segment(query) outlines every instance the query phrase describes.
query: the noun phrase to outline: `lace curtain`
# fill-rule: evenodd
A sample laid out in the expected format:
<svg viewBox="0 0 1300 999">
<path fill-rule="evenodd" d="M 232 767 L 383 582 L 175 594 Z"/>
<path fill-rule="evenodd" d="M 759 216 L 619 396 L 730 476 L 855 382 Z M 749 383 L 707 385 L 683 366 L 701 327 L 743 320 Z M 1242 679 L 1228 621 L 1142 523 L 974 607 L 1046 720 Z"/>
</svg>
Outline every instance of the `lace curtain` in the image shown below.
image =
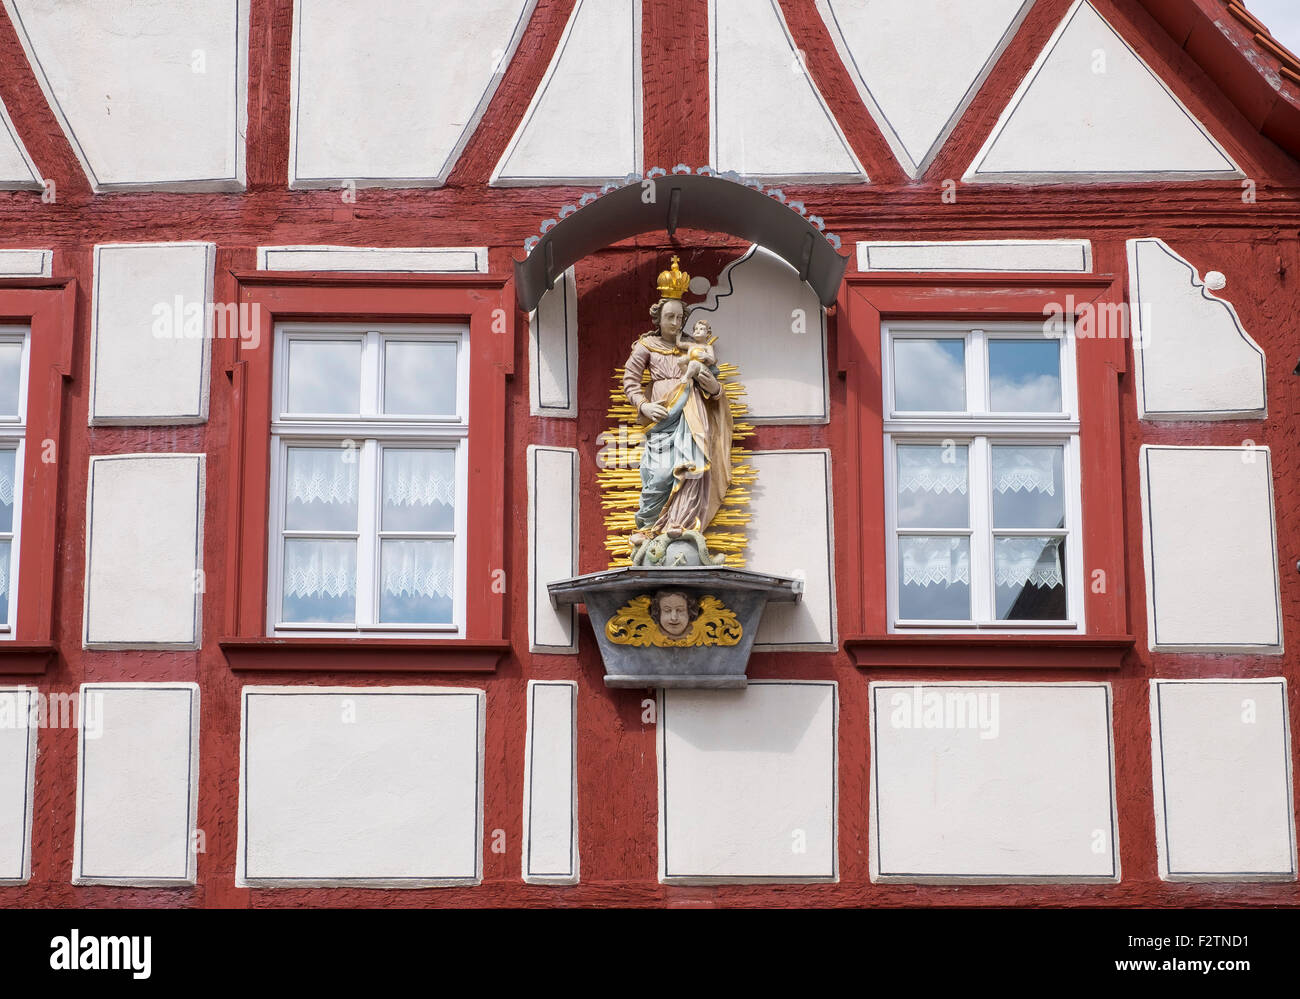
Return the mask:
<svg viewBox="0 0 1300 999">
<path fill-rule="evenodd" d="M 356 589 L 356 566 L 355 545 L 351 542 L 323 541 L 295 541 L 285 546 L 284 587 L 286 595 L 301 598 L 313 598 L 354 596 Z"/>
<path fill-rule="evenodd" d="M 1052 496 L 1056 494 L 1055 456 L 1060 454 L 1059 448 L 1012 448 L 1000 447 L 993 450 L 993 488 L 1000 494 L 1017 491 L 1041 492 Z"/>
<path fill-rule="evenodd" d="M 12 507 L 14 500 L 15 478 L 14 471 L 16 451 L 2 451 L 0 455 L 0 504 Z"/>
<path fill-rule="evenodd" d="M 384 454 L 384 502 L 393 506 L 428 505 L 439 503 L 448 506 L 454 505 L 456 486 L 453 456 L 449 451 L 406 451 L 389 449 Z M 288 493 L 290 501 L 352 504 L 357 501 L 358 481 L 358 461 L 346 461 L 344 450 L 293 448 L 290 453 L 288 476 Z M 12 502 L 12 476 L 5 477 L 4 469 L 0 466 L 0 501 L 5 499 L 4 489 L 7 481 L 8 502 Z"/>
<path fill-rule="evenodd" d="M 389 450 L 384 451 L 384 503 L 394 506 L 430 505 L 436 502 L 450 507 L 454 505 L 456 485 L 453 454 L 449 451 L 423 450 Z"/>
<path fill-rule="evenodd" d="M 968 541 L 963 537 L 942 537 L 902 536 L 900 540 L 900 552 L 904 585 L 928 586 L 939 583 L 950 585 L 957 583 L 970 584 L 970 559 Z"/>
<path fill-rule="evenodd" d="M 1064 579 L 1060 550 L 1062 539 L 1054 537 L 1014 537 L 994 539 L 994 578 L 997 586 L 1017 586 L 1055 587 L 1063 585 Z M 904 536 L 899 538 L 903 585 L 970 584 L 970 558 L 968 544 L 964 537 Z"/>
<path fill-rule="evenodd" d="M 994 569 L 995 583 L 1000 586 L 1014 586 L 1057 587 L 1063 585 L 1063 571 L 1060 554 L 1061 539 L 1048 537 L 995 538 L 994 557 Z"/>
<path fill-rule="evenodd" d="M 964 447 L 954 448 L 947 452 L 950 461 L 944 461 L 945 448 L 905 446 L 898 448 L 899 492 L 968 493 L 968 454 Z M 998 447 L 993 452 L 993 489 L 999 493 L 1022 491 L 1039 492 L 1054 496 L 1056 492 L 1055 457 L 1061 453 L 1058 448 L 1014 448 Z"/>
<path fill-rule="evenodd" d="M 285 547 L 284 588 L 287 595 L 298 598 L 337 598 L 354 596 L 356 591 L 356 568 L 355 547 L 351 542 L 319 541 L 297 541 Z M 381 581 L 384 592 L 397 597 L 451 598 L 454 590 L 451 543 L 413 540 L 393 540 L 383 542 Z"/>
<path fill-rule="evenodd" d="M 287 489 L 290 502 L 307 503 L 311 502 L 355 504 L 357 500 L 358 480 L 358 452 L 350 452 L 351 461 L 344 460 L 346 452 L 342 449 L 316 449 L 294 448 L 289 452 Z"/>
<path fill-rule="evenodd" d="M 899 491 L 904 492 L 967 493 L 968 471 L 968 455 L 965 447 L 956 447 L 947 452 L 952 461 L 943 461 L 945 448 L 903 446 L 898 449 Z"/>
<path fill-rule="evenodd" d="M 384 541 L 382 564 L 382 585 L 385 593 L 399 597 L 452 598 L 455 577 L 452 566 L 452 544 L 448 542 L 400 541 Z"/>
</svg>

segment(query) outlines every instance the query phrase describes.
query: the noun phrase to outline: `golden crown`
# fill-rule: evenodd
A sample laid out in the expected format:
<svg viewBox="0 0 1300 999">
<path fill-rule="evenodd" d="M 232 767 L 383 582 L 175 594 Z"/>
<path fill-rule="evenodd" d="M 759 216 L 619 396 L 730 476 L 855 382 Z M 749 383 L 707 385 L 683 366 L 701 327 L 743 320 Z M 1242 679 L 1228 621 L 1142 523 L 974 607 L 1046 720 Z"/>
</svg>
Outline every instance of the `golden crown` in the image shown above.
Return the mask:
<svg viewBox="0 0 1300 999">
<path fill-rule="evenodd" d="M 688 289 L 690 281 L 690 275 L 680 270 L 679 265 L 679 257 L 675 255 L 671 259 L 671 268 L 660 273 L 657 280 L 657 290 L 662 298 L 681 299 Z"/>
</svg>

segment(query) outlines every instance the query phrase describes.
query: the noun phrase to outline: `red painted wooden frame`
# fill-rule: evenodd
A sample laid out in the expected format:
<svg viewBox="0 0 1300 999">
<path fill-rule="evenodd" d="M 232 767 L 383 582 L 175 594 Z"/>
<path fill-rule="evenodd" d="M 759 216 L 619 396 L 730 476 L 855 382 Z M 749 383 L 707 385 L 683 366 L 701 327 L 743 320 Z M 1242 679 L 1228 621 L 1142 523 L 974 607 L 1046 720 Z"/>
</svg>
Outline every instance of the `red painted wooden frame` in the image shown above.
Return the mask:
<svg viewBox="0 0 1300 999">
<path fill-rule="evenodd" d="M 76 283 L 73 278 L 0 280 L 0 321 L 25 325 L 30 327 L 27 412 L 23 469 L 18 470 L 23 482 L 17 602 L 13 640 L 0 642 L 0 674 L 43 675 L 55 655 L 53 609 L 55 592 L 57 515 L 60 509 L 59 483 L 62 418 L 65 389 L 70 379 L 75 325 Z"/>
<path fill-rule="evenodd" d="M 504 569 L 505 545 L 506 379 L 512 374 L 514 306 L 504 278 L 485 275 L 358 275 L 258 272 L 233 274 L 233 300 L 240 304 L 240 338 L 226 349 L 231 390 L 230 518 L 228 528 L 223 650 L 234 670 L 403 671 L 491 671 L 507 652 L 504 594 L 493 583 Z M 276 322 L 289 319 L 317 321 L 406 321 L 466 323 L 470 329 L 465 637 L 443 640 L 359 637 L 305 638 L 268 637 L 266 617 L 274 331 Z"/>
<path fill-rule="evenodd" d="M 842 424 L 843 452 L 856 458 L 846 483 L 847 509 L 840 522 L 847 558 L 838 566 L 846 649 L 861 667 L 1039 667 L 1117 668 L 1134 643 L 1128 621 L 1123 525 L 1119 376 L 1126 371 L 1126 324 L 1122 281 L 1108 275 L 875 275 L 848 276 L 837 304 L 839 374 L 846 379 L 846 417 Z M 1075 315 L 1081 463 L 1086 634 L 888 634 L 887 538 L 883 476 L 884 449 L 881 326 L 890 318 L 921 319 L 1046 320 L 1052 307 Z M 1091 586 L 1096 570 L 1104 571 L 1104 586 Z"/>
</svg>

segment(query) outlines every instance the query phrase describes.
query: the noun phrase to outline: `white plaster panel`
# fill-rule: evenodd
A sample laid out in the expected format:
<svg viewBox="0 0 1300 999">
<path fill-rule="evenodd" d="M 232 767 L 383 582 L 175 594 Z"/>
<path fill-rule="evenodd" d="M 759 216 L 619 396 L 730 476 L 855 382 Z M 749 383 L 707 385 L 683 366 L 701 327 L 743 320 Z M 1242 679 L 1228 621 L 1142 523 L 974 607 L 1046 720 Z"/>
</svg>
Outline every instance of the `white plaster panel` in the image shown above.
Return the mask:
<svg viewBox="0 0 1300 999">
<path fill-rule="evenodd" d="M 1151 703 L 1154 791 L 1160 878 L 1177 881 L 1252 881 L 1296 879 L 1295 818 L 1293 808 L 1290 741 L 1285 678 L 1249 680 L 1151 680 Z"/>
<path fill-rule="evenodd" d="M 711 112 L 711 161 L 718 169 L 773 181 L 852 182 L 866 181 L 866 175 L 816 85 L 792 39 L 777 0 L 709 0 Z"/>
<path fill-rule="evenodd" d="M 1090 240 L 978 240 L 962 241 L 858 242 L 857 247 L 857 264 L 859 272 L 979 272 L 1090 273 L 1092 269 L 1092 249 Z"/>
<path fill-rule="evenodd" d="M 530 601 L 530 650 L 535 653 L 573 654 L 577 652 L 577 618 L 574 606 L 555 607 L 551 604 L 547 587 L 550 582 L 578 575 L 578 546 L 579 458 L 577 449 L 534 446 L 527 447 Z"/>
<path fill-rule="evenodd" d="M 193 683 L 82 684 L 79 706 L 77 816 L 73 882 L 77 884 L 167 885 L 194 884 L 196 872 L 194 841 L 197 814 L 198 770 L 199 688 Z"/>
<path fill-rule="evenodd" d="M 31 833 L 33 810 L 34 770 L 37 751 L 37 727 L 29 724 L 37 691 L 32 687 L 0 687 L 0 885 L 23 884 L 31 877 Z"/>
<path fill-rule="evenodd" d="M 353 0 L 295 0 L 294 20 L 290 174 L 292 188 L 337 186 L 348 180 L 359 186 L 413 187 L 442 185 L 479 122 L 529 22 L 536 0 L 480 0 L 474 3 L 412 3 L 407 0 L 374 0 L 360 5 Z"/>
<path fill-rule="evenodd" d="M 477 884 L 481 878 L 484 694 L 478 689 L 426 687 L 253 687 L 243 690 L 237 885 L 417 887 Z"/>
<path fill-rule="evenodd" d="M 94 282 L 92 324 L 92 400 L 89 419 L 92 424 L 172 424 L 200 422 L 207 419 L 215 245 L 210 243 L 97 244 L 94 254 Z"/>
<path fill-rule="evenodd" d="M 1263 447 L 1185 447 L 1143 446 L 1141 454 L 1145 560 L 1150 648 L 1161 651 L 1281 653 L 1283 645 L 1270 450 Z"/>
<path fill-rule="evenodd" d="M 817 8 L 858 91 L 905 170 L 915 178 L 925 170 L 960 119 L 1030 8 L 1033 0 L 914 0 L 818 0 Z"/>
<path fill-rule="evenodd" d="M 1158 238 L 1128 240 L 1130 314 L 1135 333 L 1134 349 L 1139 417 L 1150 420 L 1204 420 L 1265 417 L 1266 413 L 1265 353 L 1247 333 L 1233 305 L 1209 291 L 1196 268 Z"/>
<path fill-rule="evenodd" d="M 747 528 L 746 568 L 803 579 L 804 597 L 797 603 L 768 603 L 755 639 L 754 651 L 834 651 L 836 643 L 830 452 L 825 450 L 754 452 L 748 461 L 757 471 L 757 480 L 751 491 L 751 522 Z"/>
<path fill-rule="evenodd" d="M 530 681 L 528 685 L 528 721 L 525 772 L 522 871 L 524 882 L 538 884 L 577 884 L 579 879 L 576 762 L 576 683 L 571 681 Z"/>
<path fill-rule="evenodd" d="M 202 531 L 205 496 L 205 455 L 134 454 L 91 457 L 90 462 L 86 537 L 87 541 L 84 640 L 87 647 L 128 648 L 195 648 L 199 645 L 202 592 Z"/>
<path fill-rule="evenodd" d="M 1077 0 L 1022 83 L 965 175 L 966 182 L 1111 182 L 1131 180 L 1237 178 L 1243 176 L 1226 151 L 1139 56 L 1086 0 Z"/>
<path fill-rule="evenodd" d="M 551 63 L 491 180 L 494 185 L 513 186 L 570 183 L 581 184 L 618 180 L 642 172 L 641 0 L 577 0 Z"/>
<path fill-rule="evenodd" d="M 239 190 L 244 187 L 244 142 L 247 100 L 248 0 L 19 0 L 3 1 L 48 101 L 96 191 L 144 189 Z"/>
<path fill-rule="evenodd" d="M 0 249 L 0 276 L 7 277 L 50 277 L 52 273 L 52 250 L 32 249 Z"/>
<path fill-rule="evenodd" d="M 660 691 L 658 735 L 660 815 L 659 832 L 659 880 L 702 883 L 838 881 L 837 820 L 837 687 L 834 682 L 754 680 L 744 689 L 714 691 L 669 689 Z"/>
<path fill-rule="evenodd" d="M 39 189 L 43 187 L 39 168 L 35 164 L 22 141 L 4 103 L 0 100 L 0 189 Z"/>
<path fill-rule="evenodd" d="M 1000 883 L 1022 881 L 1119 881 L 1110 694 L 1109 684 L 879 683 L 870 684 L 872 733 L 870 863 L 872 881 L 927 883 Z"/>
<path fill-rule="evenodd" d="M 687 326 L 704 317 L 719 340 L 715 346 L 720 360 L 739 367 L 738 381 L 745 386 L 750 423 L 825 423 L 829 419 L 825 314 L 815 293 L 783 259 L 763 248 L 754 246 L 742 257 L 726 266 L 703 303 L 690 310 Z"/>
<path fill-rule="evenodd" d="M 530 411 L 533 416 L 577 419 L 577 370 L 578 366 L 577 315 L 577 294 L 574 268 L 569 267 L 554 287 L 544 292 L 535 311 L 530 315 Z"/>
<path fill-rule="evenodd" d="M 258 269 L 263 270 L 288 271 L 320 271 L 430 273 L 453 272 L 485 273 L 488 268 L 487 247 L 413 248 L 388 248 L 315 245 L 295 245 L 291 246 L 264 246 L 258 248 Z"/>
</svg>

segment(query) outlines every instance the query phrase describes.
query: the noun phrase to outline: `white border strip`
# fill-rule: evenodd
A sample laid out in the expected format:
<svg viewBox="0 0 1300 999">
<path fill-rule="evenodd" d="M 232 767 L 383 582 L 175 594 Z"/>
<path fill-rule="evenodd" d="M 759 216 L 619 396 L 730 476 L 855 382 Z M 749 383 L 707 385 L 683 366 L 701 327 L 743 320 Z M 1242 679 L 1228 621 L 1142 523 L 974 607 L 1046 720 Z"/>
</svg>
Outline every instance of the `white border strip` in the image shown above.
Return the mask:
<svg viewBox="0 0 1300 999">
<path fill-rule="evenodd" d="M 52 276 L 52 265 L 53 251 L 48 249 L 0 249 L 0 277 L 43 277 L 47 278 Z"/>
<path fill-rule="evenodd" d="M 534 176 L 504 175 L 505 170 L 541 104 L 552 78 L 560 66 L 572 33 L 581 13 L 584 0 L 577 0 L 545 73 L 531 99 L 528 107 L 504 152 L 494 168 L 489 181 L 489 187 L 510 187 L 586 185 L 620 181 L 633 174 L 639 175 L 645 170 L 643 145 L 644 97 L 642 79 L 642 0 L 631 0 L 633 24 L 632 52 L 633 92 L 633 136 L 632 165 L 627 174 L 616 176 L 595 175 L 573 176 Z M 585 58 L 584 53 L 576 53 L 576 58 Z"/>
<path fill-rule="evenodd" d="M 90 396 L 88 426 L 160 426 L 202 424 L 208 420 L 212 339 L 215 335 L 213 306 L 216 254 L 216 243 L 196 241 L 192 242 L 169 242 L 96 244 L 93 251 Z M 98 364 L 101 257 L 102 250 L 187 248 L 205 247 L 203 318 L 203 331 L 198 390 L 198 412 L 185 414 L 103 415 L 96 413 Z M 173 336 L 179 336 L 181 331 L 173 330 Z M 159 305 L 168 306 L 171 302 L 163 301 Z"/>
<path fill-rule="evenodd" d="M 264 686 L 244 686 L 240 691 L 239 784 L 237 845 L 235 885 L 242 888 L 288 887 L 293 888 L 372 888 L 405 889 L 478 886 L 483 880 L 485 717 L 486 695 L 484 689 L 471 687 L 393 686 L 366 687 L 354 686 Z M 472 695 L 477 701 L 477 791 L 476 795 L 474 875 L 454 878 L 415 877 L 398 879 L 380 877 L 305 877 L 283 878 L 259 876 L 245 877 L 247 841 L 247 709 L 249 695 L 350 695 Z"/>
<path fill-rule="evenodd" d="M 834 43 L 841 62 L 857 87 L 859 96 L 877 124 L 900 165 L 914 179 L 920 178 L 929 168 L 966 112 L 1023 23 L 1034 0 L 1024 0 L 993 49 L 919 163 L 915 162 L 884 110 L 876 100 L 860 71 L 851 47 L 844 36 L 834 9 L 834 0 L 816 0 L 816 7 Z"/>
<path fill-rule="evenodd" d="M 368 247 L 329 245 L 282 245 L 257 247 L 257 270 L 292 271 L 326 271 L 404 273 L 488 273 L 488 247 Z M 310 258 L 324 254 L 328 263 L 324 265 Z"/>
<path fill-rule="evenodd" d="M 572 885 L 580 882 L 577 768 L 577 685 L 575 681 L 546 680 L 529 680 L 527 687 L 527 728 L 525 758 L 523 811 L 523 847 L 521 853 L 522 876 L 525 883 L 547 885 Z M 538 687 L 563 687 L 569 690 L 570 758 L 569 763 L 571 804 L 570 835 L 571 866 L 569 871 L 561 873 L 533 873 L 530 869 L 531 855 L 532 806 L 534 759 L 534 708 L 535 692 Z"/>
<path fill-rule="evenodd" d="M 1114 720 L 1114 694 L 1111 682 L 1046 682 L 895 680 L 891 681 L 874 681 L 868 684 L 868 732 L 871 767 L 869 776 L 868 847 L 870 879 L 873 884 L 990 885 L 1015 884 L 1118 884 L 1122 879 Z M 880 866 L 878 761 L 877 738 L 879 725 L 877 695 L 878 689 L 908 689 L 919 687 L 938 689 L 979 687 L 992 690 L 999 688 L 1067 687 L 1101 689 L 1104 693 L 1109 772 L 1108 787 L 1110 798 L 1110 841 L 1114 875 L 966 875 L 954 873 L 924 874 L 880 874 Z"/>
<path fill-rule="evenodd" d="M 803 63 L 803 74 L 839 142 L 857 172 L 792 173 L 778 174 L 750 173 L 740 168 L 744 165 L 720 163 L 719 138 L 718 76 L 718 54 L 715 42 L 719 22 L 716 0 L 709 0 L 708 7 L 710 142 L 710 162 L 719 170 L 733 170 L 750 179 L 760 180 L 766 183 L 795 184 L 846 184 L 869 183 L 870 179 L 864 166 L 828 104 L 811 71 L 803 60 L 803 51 L 797 46 L 778 0 L 752 0 L 752 2 L 768 2 L 775 14 L 788 46 L 792 65 L 796 60 Z"/>
<path fill-rule="evenodd" d="M 549 497 L 540 496 L 537 482 L 539 470 L 538 464 L 539 452 L 564 455 L 570 459 L 571 515 L 567 522 L 553 525 L 555 531 L 568 530 L 570 545 L 570 559 L 569 576 L 578 575 L 579 543 L 579 479 L 580 457 L 578 449 L 530 445 L 526 449 L 528 490 L 529 612 L 529 649 L 531 653 L 572 655 L 578 652 L 578 619 L 575 605 L 564 608 L 558 613 L 568 616 L 570 641 L 564 645 L 547 645 L 537 641 L 537 629 L 543 603 L 551 608 L 547 584 L 552 581 L 539 578 L 538 557 L 539 533 L 550 528 L 540 519 L 538 509 L 539 501 Z"/>
<path fill-rule="evenodd" d="M 1297 880 L 1297 863 L 1291 737 L 1286 678 L 1165 678 L 1151 678 L 1149 683 L 1152 759 L 1153 794 L 1159 878 L 1169 882 L 1293 882 Z M 1165 684 L 1281 685 L 1281 696 L 1288 831 L 1290 846 L 1290 870 L 1285 872 L 1263 872 L 1241 873 L 1237 872 L 1171 873 L 1166 845 L 1169 836 L 1165 808 L 1163 753 L 1163 731 L 1158 689 Z"/>
<path fill-rule="evenodd" d="M 246 188 L 246 149 L 248 90 L 248 64 L 250 11 L 249 0 L 233 0 L 236 4 L 235 64 L 233 69 L 235 93 L 235 116 L 232 132 L 234 175 L 229 177 L 174 180 L 149 180 L 118 182 L 103 182 L 98 178 L 67 117 L 41 62 L 14 0 L 3 0 L 7 13 L 48 105 L 53 112 L 95 193 L 142 191 L 179 192 L 243 192 Z M 156 141 L 163 141 L 163 136 L 151 136 Z M 175 137 L 168 137 L 167 141 L 175 141 Z"/>
<path fill-rule="evenodd" d="M 440 187 L 444 185 L 477 129 L 514 57 L 523 36 L 532 18 L 538 0 L 527 0 L 521 9 L 509 40 L 474 110 L 467 120 L 457 140 L 436 172 L 427 176 L 401 177 L 392 176 L 372 177 L 301 177 L 297 175 L 300 61 L 301 29 L 301 0 L 294 0 L 291 55 L 289 162 L 288 166 L 289 190 L 340 188 L 347 182 L 358 188 L 384 188 L 391 189 Z"/>
<path fill-rule="evenodd" d="M 1148 627 L 1147 644 L 1152 652 L 1177 653 L 1214 653 L 1244 655 L 1283 655 L 1285 651 L 1276 522 L 1276 503 L 1270 447 L 1263 445 L 1252 445 L 1247 447 L 1225 446 L 1142 444 L 1139 454 L 1139 475 L 1143 540 L 1144 575 Z M 1213 644 L 1160 643 L 1157 639 L 1156 583 L 1154 561 L 1154 539 L 1152 518 L 1149 453 L 1159 451 L 1222 451 L 1238 453 L 1245 462 L 1247 454 L 1257 461 L 1262 455 L 1267 471 L 1269 529 L 1273 554 L 1274 609 L 1277 639 L 1276 644 L 1241 643 L 1237 644 Z M 1184 502 L 1193 502 L 1195 497 L 1183 496 Z M 1197 544 L 1200 539 L 1188 539 L 1188 544 Z"/>
<path fill-rule="evenodd" d="M 89 460 L 86 500 L 85 563 L 83 582 L 83 611 L 82 648 L 98 650 L 153 649 L 164 650 L 195 650 L 201 647 L 203 588 L 196 586 L 194 594 L 193 637 L 189 642 L 107 641 L 92 641 L 89 636 L 90 588 L 94 508 L 94 469 L 98 462 L 131 459 L 145 459 L 151 461 L 197 460 L 195 554 L 194 570 L 196 582 L 205 578 L 203 572 L 206 496 L 206 453 L 170 453 L 154 452 L 120 454 L 92 455 Z"/>
<path fill-rule="evenodd" d="M 667 786 L 665 706 L 674 688 L 656 689 L 656 760 L 658 817 L 657 821 L 658 879 L 661 884 L 690 885 L 760 884 L 767 885 L 798 884 L 836 884 L 840 883 L 839 840 L 840 811 L 843 805 L 839 782 L 840 732 L 841 701 L 838 681 L 814 679 L 750 679 L 748 686 L 813 686 L 830 688 L 831 702 L 832 771 L 831 776 L 831 875 L 724 875 L 720 876 L 667 874 Z M 743 694 L 743 691 L 717 692 L 724 696 Z"/>
<path fill-rule="evenodd" d="M 923 241 L 862 241 L 857 243 L 857 267 L 859 272 L 944 273 L 1092 273 L 1093 257 L 1091 241 L 1087 239 L 1013 240 Z"/>
<path fill-rule="evenodd" d="M 81 684 L 78 702 L 78 758 L 76 796 L 76 817 L 72 884 L 84 885 L 158 886 L 162 887 L 191 886 L 196 883 L 197 871 L 196 843 L 199 759 L 200 693 L 197 683 L 113 682 Z M 86 781 L 86 696 L 96 691 L 186 691 L 189 695 L 189 734 L 188 811 L 185 838 L 188 853 L 186 873 L 183 877 L 136 876 L 119 874 L 111 875 L 86 875 L 83 870 L 83 855 L 84 821 L 83 798 Z"/>
<path fill-rule="evenodd" d="M 1133 332 L 1133 349 L 1138 416 L 1141 421 L 1205 421 L 1247 419 L 1265 419 L 1267 415 L 1267 362 L 1265 352 L 1246 330 L 1233 304 L 1211 292 L 1205 284 L 1197 268 L 1157 236 L 1128 240 L 1126 244 L 1128 262 L 1130 321 Z M 1151 244 L 1186 268 L 1191 288 L 1199 291 L 1202 298 L 1223 308 L 1241 340 L 1259 356 L 1260 404 L 1258 408 L 1183 411 L 1177 410 L 1151 410 L 1147 405 L 1145 355 L 1147 345 L 1153 342 L 1156 333 L 1150 310 L 1153 304 L 1142 300 L 1146 297 L 1141 290 L 1141 249 L 1143 244 Z"/>
<path fill-rule="evenodd" d="M 24 796 L 24 818 L 22 836 L 20 870 L 16 879 L 0 875 L 0 886 L 24 885 L 30 881 L 32 862 L 32 834 L 34 810 L 35 766 L 38 753 L 38 726 L 29 724 L 33 698 L 40 696 L 37 687 L 25 686 L 0 686 L 0 698 L 13 697 L 15 701 L 15 712 L 18 693 L 24 694 L 22 723 L 27 730 L 26 769 Z"/>
<path fill-rule="evenodd" d="M 30 175 L 30 179 L 25 181 L 18 177 L 0 180 L 0 190 L 43 190 L 44 186 L 40 170 L 30 155 L 3 101 L 0 101 L 0 128 L 10 136 L 22 160 Z"/>
<path fill-rule="evenodd" d="M 1060 23 L 1002 112 L 994 128 L 962 177 L 963 183 L 1008 184 L 1060 183 L 1069 184 L 1145 182 L 1166 180 L 1183 181 L 1239 179 L 1246 176 L 1220 142 L 1186 106 L 1165 82 L 1101 13 L 1086 0 L 1076 0 Z M 1231 168 L 1226 170 L 1178 171 L 1174 170 L 1046 172 L 1020 171 L 997 173 L 981 173 L 980 168 L 1000 138 L 1080 9 L 1087 5 L 1153 80 L 1198 129 Z"/>
<path fill-rule="evenodd" d="M 568 267 L 554 288 L 547 290 L 529 319 L 530 416 L 572 419 L 577 418 L 577 374 L 578 358 L 577 297 L 575 269 Z M 556 345 L 562 345 L 565 371 L 563 404 L 556 400 L 554 406 L 543 397 L 540 374 L 541 357 L 553 355 Z M 561 313 L 561 322 L 556 324 L 556 312 Z M 562 325 L 562 329 L 555 329 L 555 325 Z"/>
</svg>

